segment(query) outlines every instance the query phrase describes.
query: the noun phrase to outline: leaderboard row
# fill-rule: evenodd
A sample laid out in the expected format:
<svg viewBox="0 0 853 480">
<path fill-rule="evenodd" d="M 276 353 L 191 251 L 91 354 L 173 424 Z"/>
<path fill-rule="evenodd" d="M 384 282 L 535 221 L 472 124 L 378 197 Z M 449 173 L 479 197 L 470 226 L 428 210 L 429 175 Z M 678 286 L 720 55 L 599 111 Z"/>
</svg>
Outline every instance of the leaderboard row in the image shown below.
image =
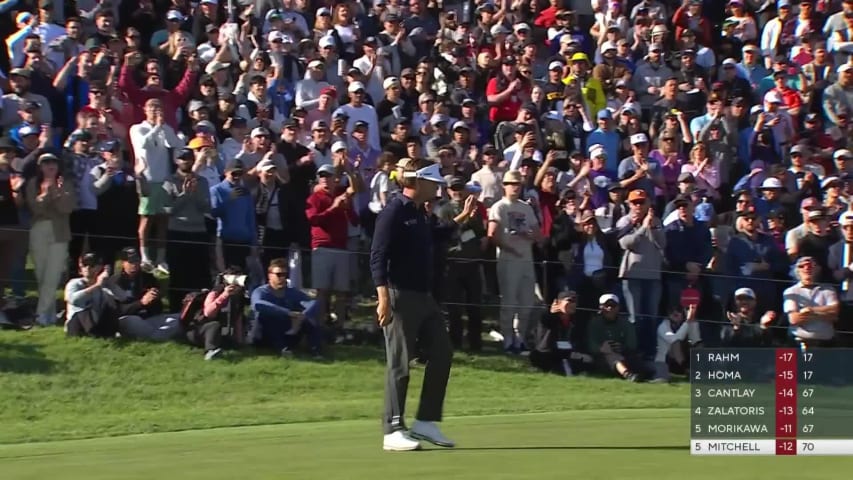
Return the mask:
<svg viewBox="0 0 853 480">
<path fill-rule="evenodd" d="M 784 456 L 792 455 L 800 456 L 819 455 L 836 456 L 846 456 L 853 455 L 853 439 L 810 439 L 806 440 L 744 439 L 733 439 L 691 439 L 691 445 L 690 449 L 692 455 L 738 455 L 747 456 L 751 455 L 760 456 L 777 455 Z"/>
</svg>

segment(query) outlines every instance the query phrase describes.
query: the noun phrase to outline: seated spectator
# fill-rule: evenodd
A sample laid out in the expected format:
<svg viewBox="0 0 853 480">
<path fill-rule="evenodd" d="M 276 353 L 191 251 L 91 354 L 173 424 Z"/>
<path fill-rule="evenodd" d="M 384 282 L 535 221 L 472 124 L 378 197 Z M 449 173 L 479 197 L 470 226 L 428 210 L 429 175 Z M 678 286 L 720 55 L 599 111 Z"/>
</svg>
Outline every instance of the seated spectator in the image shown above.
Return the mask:
<svg viewBox="0 0 853 480">
<path fill-rule="evenodd" d="M 593 356 L 598 370 L 604 373 L 616 373 L 622 378 L 635 383 L 640 380 L 641 363 L 634 326 L 630 323 L 626 317 L 619 315 L 619 300 L 617 296 L 612 294 L 604 294 L 599 299 L 599 311 L 590 321 L 587 330 L 587 349 Z"/>
<path fill-rule="evenodd" d="M 775 311 L 766 311 L 759 317 L 760 312 L 757 308 L 757 300 L 755 292 L 749 288 L 739 288 L 734 293 L 734 304 L 726 312 L 726 316 L 730 324 L 723 326 L 721 333 L 722 346 L 735 348 L 770 346 L 774 343 L 772 333 L 769 329 L 778 316 Z"/>
<path fill-rule="evenodd" d="M 138 339 L 161 341 L 172 339 L 179 331 L 178 315 L 163 314 L 164 308 L 158 281 L 152 274 L 142 270 L 141 265 L 142 259 L 136 247 L 126 247 L 120 253 L 121 268 L 110 279 L 106 289 L 117 302 L 120 326 L 125 336 Z M 137 317 L 143 321 L 133 319 L 125 322 L 127 316 Z"/>
<path fill-rule="evenodd" d="M 259 331 L 261 335 L 255 334 L 256 343 L 273 349 L 283 357 L 291 357 L 301 334 L 307 335 L 311 353 L 316 358 L 321 356 L 322 329 L 314 315 L 316 313 L 312 307 L 312 299 L 302 291 L 287 286 L 288 264 L 286 259 L 280 258 L 271 261 L 267 271 L 268 283 L 258 287 L 251 293 L 251 306 L 256 324 L 254 331 Z"/>
<path fill-rule="evenodd" d="M 134 338 L 136 332 L 144 331 L 147 325 L 143 319 L 134 315 L 122 315 L 122 310 L 112 293 L 116 287 L 110 282 L 110 270 L 104 266 L 102 259 L 93 253 L 86 253 L 81 256 L 78 264 L 80 277 L 69 280 L 64 289 L 66 306 L 65 331 L 69 337 L 79 337 L 86 336 L 102 338 L 113 338 L 118 335 Z"/>
<path fill-rule="evenodd" d="M 672 305 L 669 309 L 669 315 L 659 325 L 657 331 L 657 351 L 655 359 L 655 381 L 669 381 L 671 373 L 682 374 L 689 371 L 690 359 L 690 349 L 702 343 L 698 320 L 696 318 L 697 304 L 692 304 L 685 310 L 682 305 Z"/>
<path fill-rule="evenodd" d="M 795 340 L 804 346 L 813 347 L 831 346 L 835 332 L 834 325 L 837 321 L 840 307 L 836 293 L 833 288 L 815 283 L 819 274 L 819 267 L 816 261 L 811 257 L 806 256 L 798 259 L 796 263 L 796 276 L 799 281 L 794 285 L 786 289 L 783 296 L 784 302 L 783 307 L 791 326 L 791 333 Z"/>
<path fill-rule="evenodd" d="M 582 368 L 582 355 L 579 350 L 583 347 L 582 337 L 583 331 L 579 332 L 574 317 L 577 309 L 578 295 L 573 291 L 567 290 L 559 293 L 551 305 L 549 311 L 543 314 L 536 328 L 536 345 L 530 356 L 531 364 L 545 372 L 569 376 L 573 375 Z"/>
</svg>

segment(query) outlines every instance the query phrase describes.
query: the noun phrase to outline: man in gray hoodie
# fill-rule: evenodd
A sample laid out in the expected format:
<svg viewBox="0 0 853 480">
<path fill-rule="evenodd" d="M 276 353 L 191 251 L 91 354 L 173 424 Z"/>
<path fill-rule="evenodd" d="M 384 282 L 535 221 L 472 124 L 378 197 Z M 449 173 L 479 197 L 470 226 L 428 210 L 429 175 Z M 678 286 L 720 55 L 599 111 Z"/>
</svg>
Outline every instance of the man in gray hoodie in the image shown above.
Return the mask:
<svg viewBox="0 0 853 480">
<path fill-rule="evenodd" d="M 630 212 L 618 221 L 616 227 L 618 242 L 623 252 L 619 273 L 630 322 L 635 324 L 637 330 L 638 346 L 643 355 L 651 359 L 655 353 L 656 323 L 662 291 L 661 272 L 663 267 L 666 239 L 661 222 L 655 215 L 646 192 L 640 189 L 629 192 L 628 199 Z"/>
</svg>

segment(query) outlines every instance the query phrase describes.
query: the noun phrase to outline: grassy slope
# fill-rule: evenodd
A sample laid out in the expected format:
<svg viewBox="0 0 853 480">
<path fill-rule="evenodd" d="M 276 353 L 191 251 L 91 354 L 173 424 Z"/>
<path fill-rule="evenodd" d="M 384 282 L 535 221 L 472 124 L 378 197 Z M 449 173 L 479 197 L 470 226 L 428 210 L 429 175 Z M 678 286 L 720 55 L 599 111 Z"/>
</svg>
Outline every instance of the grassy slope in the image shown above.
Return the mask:
<svg viewBox="0 0 853 480">
<path fill-rule="evenodd" d="M 383 383 L 382 351 L 375 348 L 339 348 L 337 362 L 320 363 L 252 354 L 237 354 L 222 362 L 203 362 L 200 351 L 176 344 L 149 344 L 65 339 L 58 328 L 25 332 L 0 332 L 0 443 L 53 440 L 218 427 L 350 419 L 374 419 L 378 429 Z M 565 378 L 533 373 L 526 362 L 497 356 L 471 356 L 457 354 L 449 388 L 446 411 L 453 416 L 619 408 L 688 408 L 689 400 L 686 385 L 634 385 L 613 379 Z M 414 371 L 410 405 L 415 405 L 422 371 Z"/>
<path fill-rule="evenodd" d="M 525 415 L 455 418 L 445 422 L 445 431 L 460 443 L 458 449 L 386 454 L 380 450 L 377 422 L 366 420 L 251 427 L 21 445 L 0 446 L 0 466 L 6 479 L 23 480 L 52 478 L 96 480 L 169 478 L 211 480 L 241 477 L 261 480 L 288 478 L 376 479 L 384 474 L 409 478 L 450 478 L 462 480 L 500 479 L 555 479 L 580 478 L 588 480 L 630 479 L 634 480 L 705 479 L 749 480 L 768 477 L 777 480 L 802 480 L 844 478 L 849 458 L 690 457 L 687 442 L 687 414 L 683 409 L 653 410 L 597 410 Z"/>
</svg>

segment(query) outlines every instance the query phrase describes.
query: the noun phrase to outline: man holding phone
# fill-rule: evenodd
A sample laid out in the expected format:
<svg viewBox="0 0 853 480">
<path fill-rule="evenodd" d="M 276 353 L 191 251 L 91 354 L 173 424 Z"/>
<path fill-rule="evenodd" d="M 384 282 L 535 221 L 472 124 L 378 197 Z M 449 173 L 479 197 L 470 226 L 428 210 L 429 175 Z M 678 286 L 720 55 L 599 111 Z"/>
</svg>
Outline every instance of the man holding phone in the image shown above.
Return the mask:
<svg viewBox="0 0 853 480">
<path fill-rule="evenodd" d="M 255 205 L 251 195 L 243 183 L 244 167 L 240 160 L 232 160 L 226 164 L 224 180 L 211 188 L 210 194 L 212 215 L 217 219 L 217 257 L 218 269 L 222 272 L 226 267 L 237 266 L 243 271 L 247 271 L 247 257 L 256 255 L 257 247 L 257 234 Z"/>
</svg>

